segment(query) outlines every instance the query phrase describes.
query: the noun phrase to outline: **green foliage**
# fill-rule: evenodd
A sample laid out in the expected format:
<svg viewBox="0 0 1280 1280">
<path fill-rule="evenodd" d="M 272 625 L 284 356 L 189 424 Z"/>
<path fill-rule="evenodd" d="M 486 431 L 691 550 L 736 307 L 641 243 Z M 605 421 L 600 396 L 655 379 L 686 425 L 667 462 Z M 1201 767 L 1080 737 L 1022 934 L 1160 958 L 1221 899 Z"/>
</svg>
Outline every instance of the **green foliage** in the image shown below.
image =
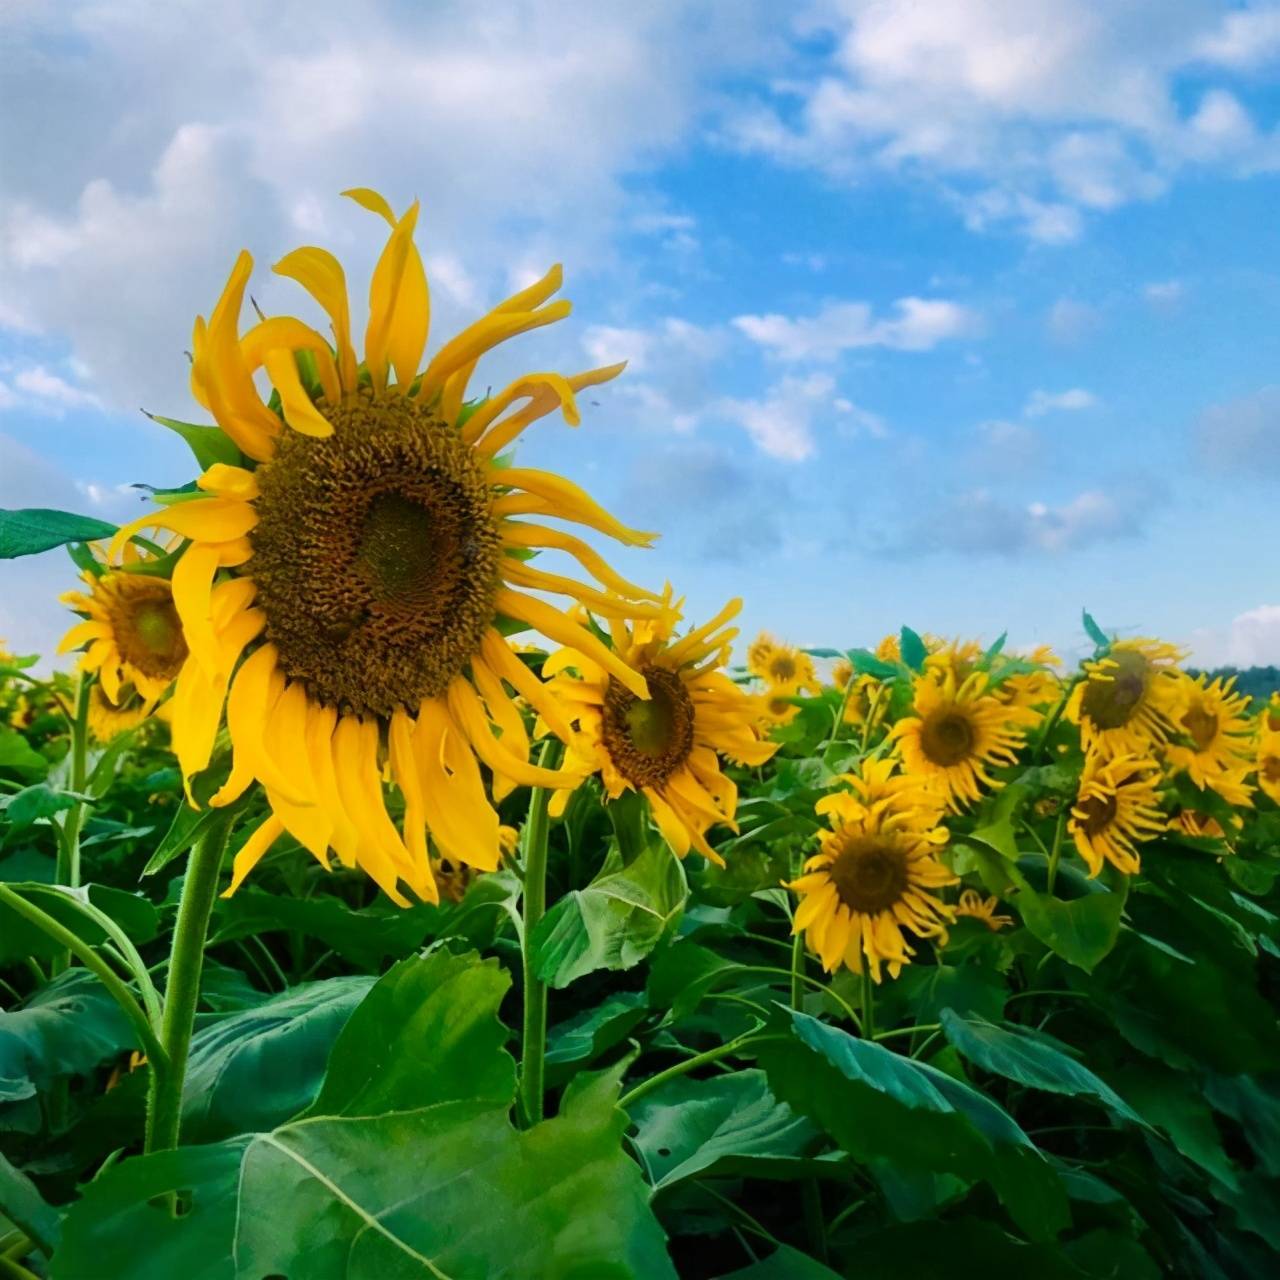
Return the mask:
<svg viewBox="0 0 1280 1280">
<path fill-rule="evenodd" d="M 90 541 L 110 537 L 117 527 L 98 519 L 50 509 L 0 510 L 0 559 L 11 559 L 39 553 L 70 543 Z"/>
</svg>

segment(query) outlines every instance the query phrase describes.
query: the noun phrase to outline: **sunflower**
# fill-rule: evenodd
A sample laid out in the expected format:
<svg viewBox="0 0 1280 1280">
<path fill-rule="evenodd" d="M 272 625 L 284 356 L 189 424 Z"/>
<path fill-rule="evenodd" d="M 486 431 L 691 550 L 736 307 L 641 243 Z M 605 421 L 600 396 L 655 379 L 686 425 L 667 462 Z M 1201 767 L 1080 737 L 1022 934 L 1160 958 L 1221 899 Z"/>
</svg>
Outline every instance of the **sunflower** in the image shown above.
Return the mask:
<svg viewBox="0 0 1280 1280">
<path fill-rule="evenodd" d="M 1003 678 L 993 692 L 1003 703 L 1039 710 L 1057 702 L 1062 695 L 1062 679 L 1054 669 L 1062 664 L 1050 646 L 1043 645 L 1024 656 L 1014 655 L 1015 660 L 1036 665 L 1038 669 L 1031 671 L 1021 671 Z"/>
<path fill-rule="evenodd" d="M 628 789 L 643 792 L 664 839 L 680 858 L 692 847 L 717 864 L 724 862 L 705 839 L 705 832 L 717 822 L 735 830 L 736 786 L 720 769 L 719 755 L 739 765 L 760 766 L 774 754 L 777 745 L 763 741 L 759 732 L 760 699 L 745 692 L 720 670 L 728 661 L 735 631 L 727 626 L 742 605 L 735 599 L 707 623 L 677 638 L 674 634 L 675 612 L 633 626 L 610 618 L 614 656 L 646 680 L 651 697 L 643 702 L 590 652 L 568 646 L 546 659 L 544 674 L 565 718 L 579 726 L 582 737 L 568 751 L 567 764 L 579 776 L 598 770 L 607 796 L 612 800 Z M 562 812 L 570 794 L 566 788 L 553 798 L 553 813 Z"/>
<path fill-rule="evenodd" d="M 1264 730 L 1259 735 L 1255 758 L 1258 786 L 1274 801 L 1280 805 L 1280 730 Z"/>
<path fill-rule="evenodd" d="M 88 590 L 64 593 L 59 599 L 84 619 L 71 627 L 58 646 L 59 654 L 86 647 L 78 663 L 82 671 L 96 673 L 107 702 L 114 708 L 124 708 L 135 691 L 148 711 L 166 693 L 180 673 L 188 657 L 188 645 L 170 581 L 148 570 L 151 557 L 141 558 L 133 546 L 122 567 L 99 574 L 89 571 L 82 576 Z"/>
<path fill-rule="evenodd" d="M 879 641 L 874 652 L 875 656 L 882 661 L 895 663 L 901 661 L 900 637 L 896 634 L 888 634 Z"/>
<path fill-rule="evenodd" d="M 1216 818 L 1192 809 L 1182 809 L 1168 821 L 1168 830 L 1193 837 L 1227 839 L 1228 833 Z M 1233 826 L 1242 825 L 1237 817 Z"/>
<path fill-rule="evenodd" d="M 945 937 L 945 927 L 955 913 L 931 891 L 958 879 L 936 858 L 937 849 L 948 839 L 945 828 L 922 826 L 909 786 L 866 804 L 869 794 L 878 793 L 885 780 L 864 775 L 865 789 L 858 794 L 836 792 L 819 801 L 820 811 L 830 816 L 831 828 L 820 836 L 820 852 L 806 861 L 803 874 L 786 886 L 801 896 L 793 921 L 793 933 L 803 932 L 809 949 L 817 955 L 827 973 L 843 964 L 860 975 L 866 963 L 874 980 L 879 983 L 883 964 L 895 978 L 914 953 L 903 932 L 908 929 L 918 937 Z"/>
<path fill-rule="evenodd" d="M 1259 727 L 1262 732 L 1280 733 L 1280 692 L 1273 692 L 1268 702 L 1262 709 L 1259 719 Z"/>
<path fill-rule="evenodd" d="M 840 775 L 839 782 L 849 789 L 837 789 L 816 801 L 815 810 L 821 817 L 831 812 L 843 816 L 854 803 L 873 813 L 890 810 L 924 832 L 939 825 L 945 812 L 945 802 L 943 796 L 918 775 L 901 772 L 899 760 L 891 756 L 879 758 L 867 757 L 861 760 L 854 771 Z"/>
<path fill-rule="evenodd" d="M 90 690 L 88 695 L 87 724 L 90 736 L 100 744 L 107 744 L 120 735 L 133 729 L 147 720 L 153 707 L 146 702 L 129 686 L 124 686 L 119 704 L 108 699 L 101 685 L 96 683 Z"/>
<path fill-rule="evenodd" d="M 996 913 L 1001 901 L 997 897 L 991 896 L 985 899 L 974 889 L 964 889 L 955 908 L 956 918 L 967 917 L 981 921 L 991 932 L 996 932 L 1005 927 L 1011 926 L 1014 922 L 1012 917 Z"/>
<path fill-rule="evenodd" d="M 772 692 L 794 696 L 806 690 L 816 695 L 821 692 L 821 685 L 817 677 L 812 658 L 798 648 L 779 642 L 766 633 L 761 633 L 748 649 L 748 666 L 750 671 L 766 682 Z"/>
<path fill-rule="evenodd" d="M 1141 865 L 1135 845 L 1153 839 L 1168 827 L 1158 802 L 1159 769 L 1155 760 L 1129 753 L 1112 757 L 1096 752 L 1087 755 L 1068 826 L 1078 851 L 1089 867 L 1091 877 L 1097 877 L 1106 861 L 1125 874 L 1136 874 Z"/>
<path fill-rule="evenodd" d="M 1085 751 L 1102 750 L 1109 754 L 1142 754 L 1165 743 L 1174 731 L 1174 721 L 1183 677 L 1176 665 L 1184 655 L 1174 646 L 1150 638 L 1115 642 L 1102 658 L 1084 662 L 1085 677 L 1077 683 L 1065 708 L 1068 719 L 1079 726 Z"/>
<path fill-rule="evenodd" d="M 925 670 L 951 671 L 957 684 L 961 685 L 967 677 L 975 671 L 986 650 L 977 641 L 964 641 L 957 639 L 946 641 L 930 636 L 926 640 L 927 655 L 925 659 Z"/>
<path fill-rule="evenodd" d="M 1024 728 L 1038 718 L 1025 708 L 1006 706 L 987 691 L 987 675 L 976 671 L 959 684 L 951 669 L 923 672 L 913 680 L 914 715 L 898 721 L 890 733 L 907 771 L 924 779 L 944 796 L 948 809 L 957 813 L 980 798 L 983 789 L 1002 785 L 990 776 L 988 769 L 1014 763 L 1024 739 Z"/>
<path fill-rule="evenodd" d="M 428 832 L 442 856 L 486 871 L 498 867 L 499 819 L 485 792 L 481 762 L 497 777 L 529 785 L 564 786 L 570 776 L 529 764 L 527 734 L 507 687 L 525 698 L 555 732 L 571 733 L 556 705 L 504 636 L 529 627 L 558 643 L 578 646 L 633 697 L 647 698 L 646 681 L 586 630 L 529 591 L 549 592 L 589 604 L 606 616 L 654 617 L 658 597 L 621 579 L 590 546 L 542 518 L 582 524 L 630 545 L 648 545 L 654 536 L 624 528 L 573 483 L 545 471 L 503 466 L 498 456 L 534 421 L 558 408 L 571 426 L 579 421 L 574 393 L 617 376 L 621 364 L 577 374 L 531 373 L 479 403 L 467 403 L 468 383 L 480 357 L 505 340 L 568 315 L 568 302 L 547 302 L 562 283 L 559 266 L 439 347 L 421 370 L 430 317 L 427 279 L 413 238 L 419 205 L 398 217 L 376 192 L 345 193 L 387 222 L 391 233 L 372 274 L 363 363 L 357 363 L 343 267 L 326 250 L 307 246 L 286 255 L 274 271 L 301 284 L 328 315 L 335 343 L 292 317 L 267 318 L 240 334 L 240 315 L 253 260 L 242 252 L 208 321 L 196 319 L 191 389 L 241 455 L 240 465 L 214 464 L 197 481 L 201 494 L 118 531 L 115 552 L 146 522 L 184 538 L 171 593 L 189 654 L 175 688 L 174 747 L 187 781 L 208 766 L 223 712 L 233 747 L 232 773 L 210 803 L 228 806 L 256 780 L 264 787 L 271 812 L 235 857 L 232 891 L 285 830 L 327 867 L 331 848 L 345 866 L 359 865 L 398 904 L 401 882 L 426 901 L 439 899 L 430 868 Z M 543 548 L 576 559 L 606 591 L 534 566 L 528 555 Z M 403 830 L 391 820 L 383 792 L 383 778 L 395 782 L 404 801 Z M 271 401 L 262 400 L 255 380 L 261 370 L 275 388 Z"/>
<path fill-rule="evenodd" d="M 843 692 L 856 677 L 856 672 L 852 663 L 846 658 L 841 658 L 834 662 L 831 673 L 832 686 L 839 692 Z"/>
<path fill-rule="evenodd" d="M 1179 737 L 1166 748 L 1166 760 L 1172 767 L 1184 769 L 1199 788 L 1212 788 L 1232 805 L 1250 807 L 1253 788 L 1244 782 L 1244 777 L 1254 766 L 1252 758 L 1254 725 L 1245 713 L 1249 700 L 1247 695 L 1232 692 L 1233 680 L 1216 679 L 1211 682 L 1203 675 L 1194 681 L 1187 677 L 1182 682 L 1182 699 L 1174 715 Z"/>
</svg>

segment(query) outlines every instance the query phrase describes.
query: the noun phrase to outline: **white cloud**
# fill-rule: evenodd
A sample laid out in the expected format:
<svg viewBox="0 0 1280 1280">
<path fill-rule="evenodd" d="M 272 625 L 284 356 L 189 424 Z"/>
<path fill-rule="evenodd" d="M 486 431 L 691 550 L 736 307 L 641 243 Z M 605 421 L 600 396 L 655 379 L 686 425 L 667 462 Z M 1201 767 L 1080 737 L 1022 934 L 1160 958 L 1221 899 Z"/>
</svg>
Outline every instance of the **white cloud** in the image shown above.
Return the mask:
<svg viewBox="0 0 1280 1280">
<path fill-rule="evenodd" d="M 868 302 L 829 302 L 814 316 L 790 317 L 778 314 L 736 316 L 731 323 L 751 340 L 786 361 L 831 361 L 844 351 L 861 348 L 878 347 L 909 351 L 925 351 L 946 340 L 974 336 L 981 331 L 980 317 L 973 309 L 949 300 L 906 297 L 893 302 L 894 316 L 877 318 Z"/>
<path fill-rule="evenodd" d="M 1195 435 L 1200 455 L 1217 469 L 1264 477 L 1280 476 L 1280 386 L 1268 386 L 1250 394 L 1208 408 L 1201 413 L 1195 425 Z"/>
<path fill-rule="evenodd" d="M 71 408 L 101 408 L 101 403 L 97 396 L 68 382 L 40 365 L 18 371 L 12 380 L 16 391 L 25 393 L 37 403 L 57 414 Z"/>
<path fill-rule="evenodd" d="M 816 447 L 814 432 L 815 422 L 834 399 L 835 380 L 825 373 L 813 373 L 803 377 L 787 375 L 776 383 L 759 399 L 723 398 L 716 406 L 722 415 L 743 428 L 762 452 L 769 456 L 792 462 L 804 461 L 814 455 Z"/>
<path fill-rule="evenodd" d="M 1224 16 L 1216 0 L 1108 0 L 1105 5 L 1046 0 L 934 0 L 921 5 L 871 0 L 826 0 L 818 24 L 830 38 L 831 53 L 775 86 L 771 95 L 728 110 L 721 134 L 726 144 L 852 182 L 887 172 L 943 192 L 975 229 L 1005 224 L 1042 243 L 1065 243 L 1079 236 L 1086 216 L 1159 196 L 1190 164 L 1207 164 L 1233 177 L 1276 166 L 1280 152 L 1275 135 L 1260 130 L 1239 98 L 1205 77 L 1259 66 L 1280 52 L 1280 11 L 1273 5 Z"/>
<path fill-rule="evenodd" d="M 1191 643 L 1194 663 L 1207 668 L 1225 666 L 1248 667 L 1258 665 L 1280 665 L 1280 604 L 1265 604 L 1238 614 L 1226 628 L 1202 628 L 1193 633 Z"/>
<path fill-rule="evenodd" d="M 1026 417 L 1038 417 L 1054 411 L 1079 411 L 1096 407 L 1098 400 L 1091 392 L 1082 388 L 1073 388 L 1062 392 L 1054 393 L 1039 389 L 1033 391 L 1024 406 L 1023 412 Z"/>
<path fill-rule="evenodd" d="M 1174 311 L 1185 297 L 1185 287 L 1181 281 L 1174 279 L 1150 282 L 1142 287 L 1142 298 L 1154 309 L 1160 311 Z"/>
<path fill-rule="evenodd" d="M 185 358 L 194 315 L 213 306 L 238 249 L 249 245 L 260 262 L 252 289 L 268 309 L 298 306 L 299 290 L 268 275 L 269 263 L 303 239 L 338 251 L 347 268 L 357 327 L 380 232 L 367 214 L 336 198 L 351 185 L 379 186 L 397 208 L 422 197 L 421 244 L 428 259 L 441 253 L 434 332 L 441 333 L 503 295 L 508 269 L 540 271 L 571 250 L 570 273 L 615 268 L 615 249 L 647 170 L 684 141 L 724 79 L 775 56 L 763 0 L 709 4 L 693 15 L 677 0 L 618 7 L 577 0 L 520 0 L 495 8 L 447 0 L 428 6 L 318 6 L 290 0 L 269 7 L 236 0 L 211 8 L 71 0 L 56 12 L 36 6 L 6 17 L 6 112 L 0 116 L 0 147 L 8 174 L 0 207 L 0 271 L 5 275 L 6 316 L 61 336 L 98 372 L 103 398 L 119 406 L 187 404 Z M 669 223 L 661 235 L 690 236 L 690 228 Z"/>
<path fill-rule="evenodd" d="M 1075 345 L 1101 328 L 1102 314 L 1098 307 L 1069 298 L 1060 298 L 1049 308 L 1045 318 L 1046 331 L 1052 340 L 1063 345 Z"/>
</svg>

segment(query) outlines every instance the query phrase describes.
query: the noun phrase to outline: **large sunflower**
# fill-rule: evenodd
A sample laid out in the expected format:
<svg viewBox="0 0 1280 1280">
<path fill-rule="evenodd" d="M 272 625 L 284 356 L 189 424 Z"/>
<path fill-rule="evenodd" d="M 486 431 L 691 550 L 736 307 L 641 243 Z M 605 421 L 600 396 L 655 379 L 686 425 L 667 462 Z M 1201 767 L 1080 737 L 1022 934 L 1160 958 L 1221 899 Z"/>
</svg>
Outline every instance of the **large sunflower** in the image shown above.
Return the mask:
<svg viewBox="0 0 1280 1280">
<path fill-rule="evenodd" d="M 1067 718 L 1079 726 L 1085 751 L 1101 750 L 1109 754 L 1144 754 L 1154 746 L 1163 745 L 1173 732 L 1173 721 L 1179 700 L 1182 675 L 1176 667 L 1183 655 L 1175 646 L 1147 638 L 1115 642 L 1102 658 L 1084 662 L 1085 677 L 1076 684 L 1066 708 Z"/>
<path fill-rule="evenodd" d="M 1153 759 L 1128 753 L 1112 757 L 1096 752 L 1087 756 L 1080 780 L 1076 802 L 1072 807 L 1069 828 L 1077 849 L 1088 866 L 1091 876 L 1097 876 L 1108 861 L 1124 874 L 1135 874 L 1141 868 L 1137 845 L 1162 833 L 1168 825 L 1158 801 L 1159 767 Z"/>
<path fill-rule="evenodd" d="M 919 937 L 943 935 L 955 912 L 931 891 L 958 880 L 936 857 L 937 849 L 948 840 L 945 828 L 923 826 L 915 804 L 916 788 L 910 781 L 897 790 L 885 791 L 887 777 L 867 776 L 857 792 L 837 791 L 819 801 L 819 811 L 827 815 L 832 825 L 820 838 L 820 852 L 805 863 L 803 874 L 786 886 L 802 896 L 793 920 L 793 933 L 804 932 L 806 943 L 829 973 L 842 964 L 859 974 L 867 964 L 874 980 L 880 982 L 883 964 L 895 978 L 914 952 L 903 933 L 907 929 Z"/>
<path fill-rule="evenodd" d="M 720 769 L 719 755 L 739 765 L 763 765 L 778 748 L 762 740 L 757 728 L 761 700 L 748 694 L 723 673 L 735 632 L 728 625 L 742 604 L 735 599 L 707 623 L 677 638 L 673 632 L 675 612 L 633 626 L 610 618 L 614 657 L 646 679 L 651 699 L 643 702 L 590 652 L 570 645 L 549 657 L 543 667 L 565 718 L 579 726 L 582 735 L 568 752 L 567 764 L 580 775 L 598 770 L 610 800 L 631 789 L 643 792 L 664 839 L 681 858 L 692 847 L 717 864 L 724 864 L 704 835 L 714 823 L 735 827 L 737 787 Z M 566 789 L 554 798 L 553 812 L 561 812 L 570 792 Z"/>
<path fill-rule="evenodd" d="M 959 684 L 950 668 L 921 673 L 913 680 L 914 715 L 897 721 L 890 733 L 907 771 L 924 779 L 945 798 L 948 808 L 957 813 L 980 798 L 983 789 L 1000 785 L 987 770 L 1014 763 L 1024 739 L 1025 727 L 1036 722 L 1037 714 L 1022 707 L 1005 705 L 987 691 L 987 676 L 976 671 Z"/>
<path fill-rule="evenodd" d="M 427 279 L 413 239 L 418 203 L 399 218 L 376 192 L 345 193 L 389 223 L 390 237 L 373 273 L 362 364 L 353 345 L 345 276 L 338 261 L 323 248 L 298 248 L 274 267 L 303 286 L 330 318 L 334 342 L 291 316 L 264 319 L 242 335 L 238 325 L 253 260 L 242 252 L 208 321 L 195 321 L 192 392 L 242 454 L 241 465 L 213 464 L 197 481 L 202 496 L 143 518 L 187 540 L 173 576 L 173 598 L 190 654 L 174 690 L 173 743 L 187 780 L 207 766 L 224 710 L 234 751 L 231 775 L 210 803 L 225 807 L 258 780 L 272 810 L 234 860 L 233 890 L 285 830 L 327 867 L 331 848 L 345 865 L 359 865 L 398 903 L 401 881 L 426 900 L 436 900 L 427 832 L 444 857 L 488 871 L 498 866 L 500 836 L 478 764 L 513 782 L 564 786 L 568 776 L 529 764 L 524 728 L 509 689 L 565 732 L 564 718 L 504 636 L 528 626 L 556 642 L 578 646 L 636 700 L 647 697 L 646 681 L 582 627 L 528 591 L 546 591 L 582 601 L 606 616 L 647 617 L 657 613 L 656 597 L 620 579 L 594 550 L 565 531 L 519 517 L 553 518 L 587 526 L 629 544 L 647 545 L 654 536 L 624 528 L 570 481 L 544 471 L 502 466 L 498 457 L 530 423 L 556 409 L 576 425 L 575 392 L 616 376 L 620 364 L 575 375 L 532 373 L 478 404 L 467 402 L 469 380 L 480 357 L 504 340 L 567 316 L 568 302 L 547 303 L 562 282 L 559 266 L 442 345 L 421 368 L 430 319 Z M 608 592 L 530 565 L 527 554 L 544 547 L 576 559 Z M 383 794 L 384 776 L 394 781 L 404 800 L 403 830 L 391 820 Z M 275 388 L 264 402 L 255 381 L 262 370 Z M 123 548 L 136 526 L 122 528 L 112 546 Z"/>
<path fill-rule="evenodd" d="M 1193 681 L 1188 677 L 1182 681 L 1180 703 L 1174 712 L 1178 738 L 1168 744 L 1165 755 L 1169 765 L 1186 770 L 1197 787 L 1214 789 L 1234 806 L 1251 805 L 1251 789 L 1242 779 L 1252 768 L 1254 724 L 1245 713 L 1249 702 L 1248 696 L 1231 691 L 1234 680 L 1209 679 L 1203 675 Z"/>
</svg>

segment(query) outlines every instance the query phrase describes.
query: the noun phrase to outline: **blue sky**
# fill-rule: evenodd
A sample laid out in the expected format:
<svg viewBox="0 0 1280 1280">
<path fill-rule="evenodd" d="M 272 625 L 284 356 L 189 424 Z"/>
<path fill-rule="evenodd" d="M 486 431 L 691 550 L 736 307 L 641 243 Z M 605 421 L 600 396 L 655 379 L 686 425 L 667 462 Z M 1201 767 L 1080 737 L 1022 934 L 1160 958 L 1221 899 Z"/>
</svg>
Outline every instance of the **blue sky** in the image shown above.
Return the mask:
<svg viewBox="0 0 1280 1280">
<path fill-rule="evenodd" d="M 421 244 L 432 279 L 436 342 L 555 260 L 564 260 L 574 317 L 498 353 L 479 376 L 498 387 L 521 371 L 631 359 L 623 380 L 593 395 L 579 432 L 547 419 L 526 438 L 522 461 L 564 470 L 630 522 L 663 531 L 659 550 L 619 556 L 633 577 L 674 583 L 698 616 L 741 594 L 745 621 L 805 644 L 862 645 L 899 626 L 1078 649 L 1081 605 L 1111 627 L 1185 642 L 1202 662 L 1280 661 L 1280 501 L 1280 6 L 1187 0 L 832 0 L 615 6 L 531 0 L 503 5 L 305 5 L 90 3 L 7 8 L 0 119 L 0 506 L 59 505 L 121 518 L 138 508 L 130 482 L 179 483 L 191 475 L 183 449 L 136 411 L 198 419 L 184 384 L 191 318 L 210 309 L 239 247 L 256 255 L 255 295 L 268 311 L 298 310 L 302 299 L 268 265 L 297 243 L 322 243 L 344 257 L 358 308 L 381 226 L 336 194 L 349 185 L 380 187 L 397 206 L 422 198 Z M 62 623 L 54 597 L 71 583 L 70 564 L 57 555 L 0 569 L 0 633 L 19 649 L 47 649 Z"/>
</svg>

